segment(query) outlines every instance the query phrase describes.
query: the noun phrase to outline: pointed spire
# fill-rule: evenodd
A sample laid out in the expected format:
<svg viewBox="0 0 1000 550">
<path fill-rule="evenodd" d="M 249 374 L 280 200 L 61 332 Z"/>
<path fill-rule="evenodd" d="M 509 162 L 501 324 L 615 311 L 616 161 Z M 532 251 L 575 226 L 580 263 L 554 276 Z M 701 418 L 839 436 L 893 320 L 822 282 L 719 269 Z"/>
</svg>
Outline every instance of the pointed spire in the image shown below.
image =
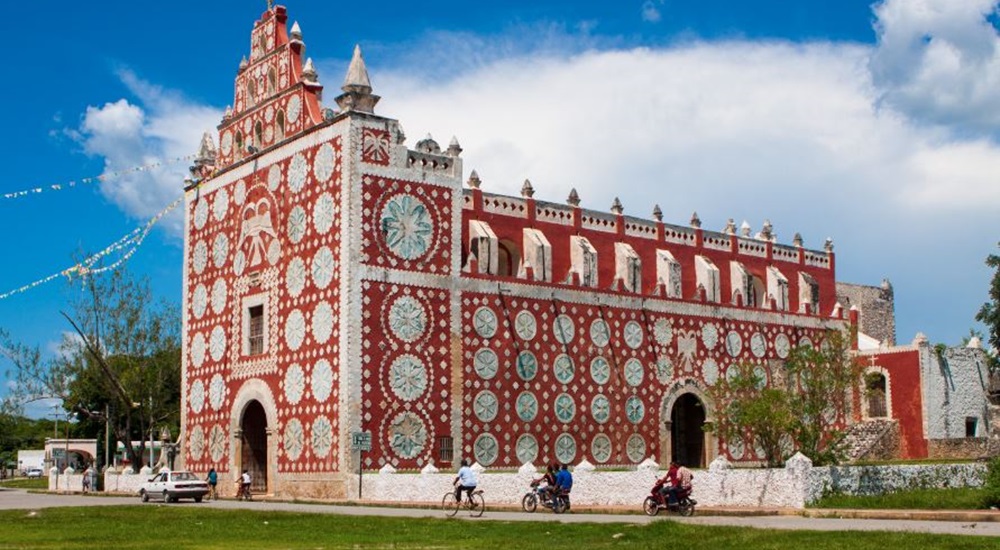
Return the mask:
<svg viewBox="0 0 1000 550">
<path fill-rule="evenodd" d="M 691 227 L 696 228 L 700 228 L 702 224 L 697 212 L 693 212 L 690 222 Z"/>
<path fill-rule="evenodd" d="M 356 111 L 373 113 L 375 106 L 379 100 L 379 96 L 372 94 L 373 90 L 362 54 L 360 45 L 356 45 L 353 54 L 344 82 L 341 88 L 344 93 L 337 97 L 336 101 L 343 111 Z"/>
<path fill-rule="evenodd" d="M 458 142 L 457 137 L 453 136 L 447 150 L 447 155 L 454 157 L 458 157 L 463 150 Z"/>
<path fill-rule="evenodd" d="M 576 189 L 572 187 L 567 199 L 567 204 L 568 204 L 574 207 L 578 207 L 580 203 L 580 198 Z"/>
<path fill-rule="evenodd" d="M 318 81 L 318 77 L 312 58 L 307 58 L 306 62 L 302 70 L 302 76 L 304 81 L 314 83 Z"/>
<path fill-rule="evenodd" d="M 725 227 L 723 231 L 726 235 L 736 235 L 736 227 L 735 222 L 733 218 L 729 218 Z"/>
<path fill-rule="evenodd" d="M 241 60 L 239 66 L 239 71 L 241 72 L 247 68 L 249 62 L 248 61 L 247 57 L 244 55 Z"/>
<path fill-rule="evenodd" d="M 770 221 L 766 219 L 763 224 L 761 231 L 756 235 L 756 238 L 767 241 L 771 241 L 773 238 L 773 227 Z"/>
<path fill-rule="evenodd" d="M 480 188 L 481 180 L 476 170 L 472 170 L 469 177 L 468 182 L 469 187 L 476 189 Z"/>
<path fill-rule="evenodd" d="M 623 206 L 618 197 L 615 197 L 611 206 L 611 213 L 618 215 L 623 215 Z"/>
<path fill-rule="evenodd" d="M 521 191 L 521 195 L 526 198 L 531 198 L 534 194 L 534 190 L 530 181 L 530 180 L 526 179 L 522 187 Z"/>
<path fill-rule="evenodd" d="M 824 244 L 824 250 L 829 253 L 832 253 L 834 249 L 833 241 L 832 238 L 827 238 Z"/>
<path fill-rule="evenodd" d="M 751 234 L 751 227 L 745 219 L 740 226 L 740 236 L 749 238 Z"/>
<path fill-rule="evenodd" d="M 662 222 L 663 216 L 663 215 L 662 211 L 658 204 L 654 204 L 654 208 L 653 209 L 652 214 L 654 218 L 657 222 Z"/>
<path fill-rule="evenodd" d="M 205 131 L 201 140 L 199 151 L 195 159 L 195 163 L 209 161 L 214 161 L 216 157 L 216 149 L 211 132 Z"/>
<path fill-rule="evenodd" d="M 802 248 L 804 243 L 803 238 L 800 233 L 796 232 L 794 235 L 793 240 L 793 245 L 800 248 Z"/>
<path fill-rule="evenodd" d="M 227 105 L 227 106 L 224 112 L 223 119 L 223 120 L 227 120 L 233 116 L 233 110 L 231 105 Z"/>
<path fill-rule="evenodd" d="M 301 41 L 303 37 L 302 31 L 298 22 L 294 21 L 290 31 L 290 36 L 292 40 L 296 40 Z"/>
</svg>

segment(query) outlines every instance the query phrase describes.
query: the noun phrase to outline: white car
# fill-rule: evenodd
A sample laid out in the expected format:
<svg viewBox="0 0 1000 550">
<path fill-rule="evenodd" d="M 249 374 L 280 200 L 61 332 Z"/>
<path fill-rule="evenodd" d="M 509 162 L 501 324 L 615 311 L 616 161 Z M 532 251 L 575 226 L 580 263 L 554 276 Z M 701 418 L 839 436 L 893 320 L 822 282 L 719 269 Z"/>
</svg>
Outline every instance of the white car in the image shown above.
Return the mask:
<svg viewBox="0 0 1000 550">
<path fill-rule="evenodd" d="M 33 478 L 40 478 L 44 476 L 43 470 L 39 468 L 32 468 L 27 470 L 26 477 L 30 479 Z"/>
<path fill-rule="evenodd" d="M 140 498 L 144 503 L 152 499 L 160 499 L 164 502 L 175 502 L 181 498 L 193 498 L 195 502 L 201 502 L 205 494 L 209 493 L 209 488 L 207 482 L 199 478 L 195 474 L 185 471 L 169 471 L 159 473 L 143 484 L 139 492 Z"/>
</svg>

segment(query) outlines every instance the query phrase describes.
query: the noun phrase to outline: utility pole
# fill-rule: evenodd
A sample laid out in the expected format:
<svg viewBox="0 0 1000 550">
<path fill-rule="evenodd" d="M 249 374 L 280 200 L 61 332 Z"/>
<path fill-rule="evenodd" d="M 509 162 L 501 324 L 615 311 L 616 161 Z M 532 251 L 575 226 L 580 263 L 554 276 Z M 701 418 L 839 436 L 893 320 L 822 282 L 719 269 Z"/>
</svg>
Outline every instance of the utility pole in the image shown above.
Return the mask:
<svg viewBox="0 0 1000 550">
<path fill-rule="evenodd" d="M 149 398 L 150 416 L 150 421 L 149 425 L 150 435 L 149 460 L 149 466 L 152 471 L 153 465 L 154 450 L 153 447 L 154 440 L 153 431 L 153 399 L 151 394 Z"/>
<path fill-rule="evenodd" d="M 109 467 L 109 458 L 110 436 L 110 429 L 109 406 L 106 402 L 105 411 L 105 421 L 106 425 L 105 444 L 105 459 L 104 463 L 105 469 Z"/>
</svg>

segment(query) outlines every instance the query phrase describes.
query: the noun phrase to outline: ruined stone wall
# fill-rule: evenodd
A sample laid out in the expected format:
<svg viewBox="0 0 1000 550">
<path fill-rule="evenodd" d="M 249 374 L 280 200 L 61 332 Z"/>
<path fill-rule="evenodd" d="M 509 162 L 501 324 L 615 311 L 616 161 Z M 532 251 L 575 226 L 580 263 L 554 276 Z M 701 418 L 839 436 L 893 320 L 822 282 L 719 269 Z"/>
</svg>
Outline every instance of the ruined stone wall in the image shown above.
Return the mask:
<svg viewBox="0 0 1000 550">
<path fill-rule="evenodd" d="M 894 308 L 894 293 L 891 284 L 885 279 L 881 286 L 869 286 L 837 282 L 836 287 L 837 300 L 847 311 L 853 306 L 857 307 L 860 313 L 859 318 L 859 331 L 891 346 L 896 344 Z"/>
<path fill-rule="evenodd" d="M 987 389 L 989 382 L 987 359 L 983 350 L 978 348 L 950 348 L 939 354 L 928 346 L 921 346 L 927 348 L 922 366 L 924 387 L 926 436 L 928 440 L 944 440 L 966 438 L 966 418 L 976 418 L 975 437 L 985 437 L 989 428 Z"/>
<path fill-rule="evenodd" d="M 942 439 L 928 441 L 928 459 L 974 459 L 986 456 L 988 449 L 988 443 L 989 439 L 985 437 Z"/>
</svg>

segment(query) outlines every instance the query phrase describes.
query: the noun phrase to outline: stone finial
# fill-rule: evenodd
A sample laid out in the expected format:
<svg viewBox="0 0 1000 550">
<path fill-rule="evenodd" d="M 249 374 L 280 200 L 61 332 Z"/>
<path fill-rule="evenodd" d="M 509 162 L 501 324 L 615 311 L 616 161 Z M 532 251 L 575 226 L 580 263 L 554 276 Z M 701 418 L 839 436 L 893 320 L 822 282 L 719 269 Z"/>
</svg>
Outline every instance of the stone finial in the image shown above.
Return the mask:
<svg viewBox="0 0 1000 550">
<path fill-rule="evenodd" d="M 307 82 L 314 83 L 318 81 L 318 75 L 313 62 L 312 58 L 307 58 L 306 62 L 303 67 L 302 74 L 303 80 Z"/>
<path fill-rule="evenodd" d="M 298 22 L 294 21 L 290 31 L 290 36 L 292 40 L 302 41 L 303 37 L 302 31 Z"/>
<path fill-rule="evenodd" d="M 223 119 L 223 120 L 227 120 L 230 119 L 233 115 L 233 111 L 232 106 L 228 105 L 227 106 L 224 112 Z"/>
<path fill-rule="evenodd" d="M 622 215 L 624 210 L 623 206 L 618 197 L 615 197 L 611 206 L 611 212 L 616 215 Z"/>
<path fill-rule="evenodd" d="M 834 246 L 832 238 L 827 238 L 824 244 L 824 249 L 826 252 L 831 253 L 834 251 Z"/>
<path fill-rule="evenodd" d="M 457 137 L 453 136 L 449 144 L 447 151 L 447 155 L 454 157 L 458 157 L 463 150 L 458 142 Z"/>
<path fill-rule="evenodd" d="M 239 69 L 237 69 L 241 72 L 247 68 L 249 62 L 248 61 L 247 57 L 244 55 L 241 60 L 239 64 Z"/>
<path fill-rule="evenodd" d="M 770 220 L 765 220 L 762 227 L 760 232 L 757 234 L 757 238 L 761 240 L 769 241 L 773 239 L 773 227 Z"/>
<path fill-rule="evenodd" d="M 800 233 L 796 232 L 794 235 L 793 240 L 793 245 L 800 248 L 802 248 L 804 243 L 803 238 Z"/>
<path fill-rule="evenodd" d="M 417 151 L 429 154 L 441 154 L 441 150 L 439 144 L 433 139 L 432 135 L 428 133 L 424 139 L 419 141 L 415 146 Z"/>
<path fill-rule="evenodd" d="M 534 190 L 530 180 L 526 179 L 522 187 L 521 191 L 521 195 L 526 198 L 531 198 L 534 194 Z"/>
<path fill-rule="evenodd" d="M 654 207 L 652 213 L 654 219 L 658 222 L 662 222 L 663 217 L 663 213 L 661 209 L 658 204 L 654 204 Z"/>
<path fill-rule="evenodd" d="M 199 150 L 195 159 L 195 163 L 200 163 L 205 164 L 216 159 L 216 147 L 212 138 L 211 132 L 205 131 L 202 137 Z"/>
<path fill-rule="evenodd" d="M 468 183 L 467 181 L 469 187 L 475 189 L 480 188 L 481 180 L 476 170 L 472 170 L 469 176 Z"/>
<path fill-rule="evenodd" d="M 751 228 L 748 222 L 745 219 L 740 226 L 740 235 L 743 237 L 749 238 L 751 234 Z"/>
<path fill-rule="evenodd" d="M 924 345 L 928 345 L 928 339 L 926 335 L 922 332 L 918 332 L 911 343 L 916 346 Z"/>
<path fill-rule="evenodd" d="M 334 99 L 344 112 L 352 110 L 373 113 L 375 106 L 380 99 L 380 97 L 372 93 L 373 90 L 362 54 L 360 45 L 356 45 L 353 54 L 344 82 L 341 88 L 344 93 Z"/>
<path fill-rule="evenodd" d="M 982 344 L 981 339 L 977 336 L 971 336 L 966 346 L 967 348 L 978 349 L 982 349 Z"/>
<path fill-rule="evenodd" d="M 691 227 L 696 228 L 700 228 L 702 224 L 702 223 L 696 211 L 692 215 L 690 222 Z"/>
<path fill-rule="evenodd" d="M 576 189 L 572 188 L 567 198 L 567 204 L 572 205 L 570 206 L 578 207 L 580 203 L 580 198 Z"/>
<path fill-rule="evenodd" d="M 726 235 L 736 235 L 736 227 L 735 222 L 733 218 L 728 218 L 727 224 L 723 230 Z"/>
<path fill-rule="evenodd" d="M 889 279 L 887 278 L 883 278 L 880 286 L 882 290 L 887 291 L 891 291 L 893 288 L 891 283 Z"/>
</svg>

